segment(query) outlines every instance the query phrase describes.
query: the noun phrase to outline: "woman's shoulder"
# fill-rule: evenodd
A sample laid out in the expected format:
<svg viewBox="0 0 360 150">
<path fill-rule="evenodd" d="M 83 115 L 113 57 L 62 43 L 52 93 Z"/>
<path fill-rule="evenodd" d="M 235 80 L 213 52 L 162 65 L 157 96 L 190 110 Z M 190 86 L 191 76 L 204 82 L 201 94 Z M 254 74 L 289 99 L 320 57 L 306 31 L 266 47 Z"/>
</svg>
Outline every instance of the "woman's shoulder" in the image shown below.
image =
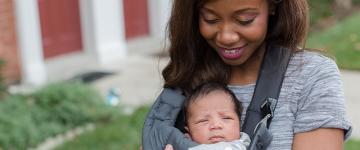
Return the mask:
<svg viewBox="0 0 360 150">
<path fill-rule="evenodd" d="M 303 73 L 308 73 L 316 71 L 323 70 L 325 71 L 329 69 L 332 70 L 338 70 L 337 63 L 336 65 L 335 59 L 325 53 L 320 51 L 306 50 L 302 50 L 294 53 L 294 54 L 290 61 L 289 66 L 290 70 L 293 69 L 297 70 Z"/>
<path fill-rule="evenodd" d="M 304 83 L 302 82 L 310 81 L 310 79 L 318 79 L 323 78 L 330 75 L 333 76 L 340 76 L 340 72 L 334 59 L 328 56 L 321 52 L 308 50 L 303 50 L 301 51 L 295 52 L 289 63 L 289 65 L 285 76 L 295 81 L 296 80 L 300 80 L 298 81 Z"/>
<path fill-rule="evenodd" d="M 294 53 L 292 60 L 300 64 L 304 65 L 308 65 L 312 66 L 314 65 L 316 66 L 320 64 L 329 65 L 334 65 L 335 63 L 335 59 L 330 56 L 330 55 L 325 52 L 313 50 L 302 50 Z"/>
</svg>

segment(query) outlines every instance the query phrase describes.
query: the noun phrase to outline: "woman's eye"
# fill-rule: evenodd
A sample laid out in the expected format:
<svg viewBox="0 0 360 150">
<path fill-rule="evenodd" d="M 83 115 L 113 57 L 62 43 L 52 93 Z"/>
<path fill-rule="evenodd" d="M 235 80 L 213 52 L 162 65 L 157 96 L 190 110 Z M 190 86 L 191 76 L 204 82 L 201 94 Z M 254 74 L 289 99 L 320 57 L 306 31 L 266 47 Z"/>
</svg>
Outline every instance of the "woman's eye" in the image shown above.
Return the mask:
<svg viewBox="0 0 360 150">
<path fill-rule="evenodd" d="M 205 22 L 210 24 L 214 24 L 218 22 L 220 20 L 218 19 L 204 19 Z"/>
<path fill-rule="evenodd" d="M 251 19 L 247 20 L 237 20 L 238 23 L 242 25 L 247 25 L 253 22 L 254 20 L 255 19 Z"/>
</svg>

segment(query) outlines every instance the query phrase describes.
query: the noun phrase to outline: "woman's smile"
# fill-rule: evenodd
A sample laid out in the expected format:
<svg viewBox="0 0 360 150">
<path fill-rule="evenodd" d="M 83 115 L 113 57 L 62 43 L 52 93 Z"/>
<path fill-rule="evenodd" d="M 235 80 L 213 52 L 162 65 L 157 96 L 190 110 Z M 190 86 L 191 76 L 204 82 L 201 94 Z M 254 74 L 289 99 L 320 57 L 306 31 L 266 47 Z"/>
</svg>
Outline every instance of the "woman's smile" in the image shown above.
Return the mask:
<svg viewBox="0 0 360 150">
<path fill-rule="evenodd" d="M 253 56 L 255 52 L 259 50 L 264 42 L 267 31 L 267 24 L 269 12 L 268 1 L 260 0 L 214 0 L 206 3 L 201 7 L 199 15 L 199 26 L 200 32 L 203 37 L 213 49 L 215 49 L 218 54 L 225 63 L 232 66 L 240 66 L 246 63 L 246 66 L 252 68 L 256 67 L 257 63 L 253 64 L 247 62 L 253 62 Z"/>
<path fill-rule="evenodd" d="M 225 48 L 219 48 L 219 51 L 221 52 L 219 52 L 222 56 L 223 58 L 228 59 L 239 59 L 242 55 L 246 46 L 245 44 L 245 46 L 234 48 L 229 49 Z"/>
</svg>

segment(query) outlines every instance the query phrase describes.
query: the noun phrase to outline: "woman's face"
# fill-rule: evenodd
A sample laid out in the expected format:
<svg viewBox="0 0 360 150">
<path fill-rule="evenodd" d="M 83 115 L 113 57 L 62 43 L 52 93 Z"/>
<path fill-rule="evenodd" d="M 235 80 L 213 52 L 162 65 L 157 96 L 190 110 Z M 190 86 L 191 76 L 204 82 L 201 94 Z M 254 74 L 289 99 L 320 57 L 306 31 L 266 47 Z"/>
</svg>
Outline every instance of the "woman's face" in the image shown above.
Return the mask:
<svg viewBox="0 0 360 150">
<path fill-rule="evenodd" d="M 266 36 L 267 31 L 268 17 L 269 13 L 267 0 L 211 0 L 206 2 L 200 10 L 199 25 L 201 34 L 207 41 L 217 52 L 224 62 L 230 65 L 240 65 L 247 61 L 252 55 L 262 44 Z"/>
</svg>

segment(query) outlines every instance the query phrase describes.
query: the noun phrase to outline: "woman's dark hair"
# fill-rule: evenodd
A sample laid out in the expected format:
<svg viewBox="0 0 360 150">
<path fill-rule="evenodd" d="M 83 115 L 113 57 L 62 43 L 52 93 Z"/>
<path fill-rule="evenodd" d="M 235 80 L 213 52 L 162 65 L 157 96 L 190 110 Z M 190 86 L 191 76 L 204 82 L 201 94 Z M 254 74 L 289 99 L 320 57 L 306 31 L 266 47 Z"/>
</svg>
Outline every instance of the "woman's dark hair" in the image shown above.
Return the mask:
<svg viewBox="0 0 360 150">
<path fill-rule="evenodd" d="M 218 55 L 202 36 L 199 30 L 199 13 L 201 8 L 208 0 L 174 0 L 171 15 L 168 26 L 170 45 L 169 49 L 170 57 L 170 61 L 165 68 L 162 73 L 164 80 L 165 80 L 164 87 L 179 88 L 183 90 L 185 95 L 188 95 L 191 90 L 202 83 L 210 81 L 222 83 L 227 83 L 230 78 L 231 72 L 230 66 L 224 63 Z M 275 12 L 269 16 L 268 31 L 266 38 L 266 43 L 269 45 L 275 45 L 287 47 L 293 50 L 296 50 L 298 45 L 302 43 L 307 34 L 308 26 L 308 7 L 307 0 L 268 0 L 270 11 Z"/>
<path fill-rule="evenodd" d="M 203 84 L 202 84 L 194 89 L 191 93 L 186 99 L 183 106 L 184 118 L 185 123 L 187 123 L 188 111 L 190 105 L 195 102 L 200 98 L 209 94 L 212 92 L 218 91 L 223 92 L 227 95 L 231 97 L 231 100 L 234 105 L 234 110 L 236 113 L 240 121 L 242 113 L 243 108 L 240 102 L 235 95 L 225 84 L 221 83 L 212 82 L 208 82 Z"/>
</svg>

